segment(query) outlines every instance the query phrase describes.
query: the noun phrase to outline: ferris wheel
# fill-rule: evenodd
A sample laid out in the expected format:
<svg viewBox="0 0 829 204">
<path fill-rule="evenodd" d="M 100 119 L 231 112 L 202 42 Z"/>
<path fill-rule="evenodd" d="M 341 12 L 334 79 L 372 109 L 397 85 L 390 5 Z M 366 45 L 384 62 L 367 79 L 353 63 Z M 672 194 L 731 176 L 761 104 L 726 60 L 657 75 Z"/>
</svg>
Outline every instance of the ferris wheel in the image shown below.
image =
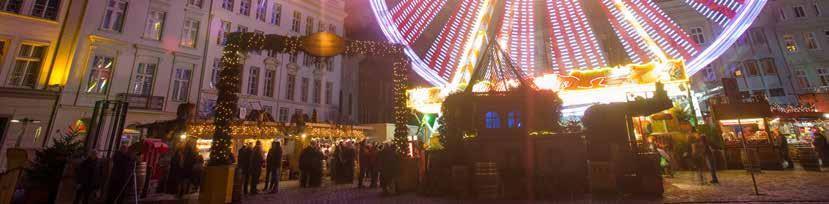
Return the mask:
<svg viewBox="0 0 829 204">
<path fill-rule="evenodd" d="M 486 43 L 499 43 L 510 56 L 514 65 L 522 70 L 526 76 L 535 77 L 550 73 L 563 73 L 577 69 L 592 69 L 624 64 L 644 64 L 655 61 L 682 60 L 685 74 L 689 76 L 697 72 L 718 57 L 744 33 L 765 5 L 766 0 L 370 0 L 372 8 L 384 34 L 391 42 L 405 45 L 405 52 L 411 60 L 414 71 L 433 85 L 442 86 L 452 83 L 454 77 L 467 63 L 474 63 L 476 52 Z M 694 12 L 683 13 L 684 17 L 702 17 L 714 23 L 721 34 L 714 39 L 705 39 L 705 46 L 700 45 L 696 39 L 680 27 L 674 14 L 666 12 L 668 2 Z"/>
</svg>

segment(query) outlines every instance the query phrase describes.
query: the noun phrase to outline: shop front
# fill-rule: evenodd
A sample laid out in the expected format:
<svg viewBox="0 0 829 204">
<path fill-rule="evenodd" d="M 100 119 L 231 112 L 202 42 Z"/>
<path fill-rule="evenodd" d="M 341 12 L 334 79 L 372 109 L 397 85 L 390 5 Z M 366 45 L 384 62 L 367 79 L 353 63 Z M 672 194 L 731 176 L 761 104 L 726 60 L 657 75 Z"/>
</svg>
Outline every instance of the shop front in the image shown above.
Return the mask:
<svg viewBox="0 0 829 204">
<path fill-rule="evenodd" d="M 780 154 L 781 150 L 781 146 L 774 140 L 778 138 L 771 132 L 769 118 L 772 116 L 768 102 L 764 100 L 758 100 L 750 102 L 720 103 L 711 105 L 714 120 L 721 132 L 725 148 L 725 168 L 730 169 L 783 169 L 783 159 Z"/>
</svg>

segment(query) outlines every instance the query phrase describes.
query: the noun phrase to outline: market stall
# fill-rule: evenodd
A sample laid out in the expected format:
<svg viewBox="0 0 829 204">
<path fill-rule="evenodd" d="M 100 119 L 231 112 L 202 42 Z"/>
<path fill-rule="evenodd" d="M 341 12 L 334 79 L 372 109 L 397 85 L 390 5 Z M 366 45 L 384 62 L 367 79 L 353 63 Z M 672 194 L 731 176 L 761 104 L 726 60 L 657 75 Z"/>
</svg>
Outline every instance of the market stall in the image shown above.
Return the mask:
<svg viewBox="0 0 829 204">
<path fill-rule="evenodd" d="M 782 159 L 780 155 L 780 146 L 774 143 L 773 134 L 770 134 L 769 121 L 768 119 L 771 115 L 770 107 L 767 101 L 763 100 L 755 100 L 750 102 L 719 103 L 711 104 L 712 112 L 714 120 L 721 132 L 725 148 L 726 160 L 725 167 L 729 169 L 782 169 Z"/>
</svg>

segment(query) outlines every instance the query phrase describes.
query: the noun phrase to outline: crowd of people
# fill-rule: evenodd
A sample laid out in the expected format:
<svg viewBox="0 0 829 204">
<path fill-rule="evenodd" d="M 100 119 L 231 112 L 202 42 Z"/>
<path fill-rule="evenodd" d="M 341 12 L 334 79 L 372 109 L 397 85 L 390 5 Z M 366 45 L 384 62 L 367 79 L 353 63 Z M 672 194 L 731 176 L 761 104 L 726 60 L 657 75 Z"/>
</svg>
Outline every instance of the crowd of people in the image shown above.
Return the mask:
<svg viewBox="0 0 829 204">
<path fill-rule="evenodd" d="M 237 168 L 241 172 L 242 178 L 242 186 L 244 194 L 256 194 L 260 193 L 259 187 L 261 174 L 264 166 L 265 172 L 265 186 L 262 190 L 263 192 L 274 193 L 278 192 L 278 184 L 281 176 L 280 175 L 282 163 L 282 147 L 279 141 L 275 141 L 271 144 L 271 148 L 265 153 L 261 142 L 257 141 L 254 145 L 246 144 L 239 150 Z"/>
<path fill-rule="evenodd" d="M 313 140 L 310 145 L 301 151 L 299 162 L 299 168 L 301 173 L 300 180 L 300 187 L 321 187 L 325 170 L 327 169 L 332 181 L 337 184 L 346 184 L 354 182 L 355 171 L 359 166 L 359 173 L 357 176 L 356 183 L 358 188 L 368 187 L 372 188 L 380 186 L 387 187 L 396 180 L 399 163 L 398 162 L 397 154 L 391 146 L 367 141 L 362 141 L 358 143 L 351 141 L 342 141 L 332 146 L 328 146 Z"/>
</svg>

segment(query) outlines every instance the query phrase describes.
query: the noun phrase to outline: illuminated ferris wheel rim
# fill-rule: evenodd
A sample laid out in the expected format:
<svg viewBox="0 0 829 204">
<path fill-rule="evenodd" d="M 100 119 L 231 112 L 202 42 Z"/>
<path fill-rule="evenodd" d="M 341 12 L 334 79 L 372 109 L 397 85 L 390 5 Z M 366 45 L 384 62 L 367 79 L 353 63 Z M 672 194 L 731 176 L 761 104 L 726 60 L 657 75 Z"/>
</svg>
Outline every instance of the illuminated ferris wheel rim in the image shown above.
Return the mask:
<svg viewBox="0 0 829 204">
<path fill-rule="evenodd" d="M 736 42 L 739 38 L 750 26 L 762 10 L 768 0 L 746 0 L 736 13 L 737 15 L 723 27 L 724 29 L 711 45 L 704 49 L 702 52 L 686 62 L 686 72 L 688 76 L 691 76 L 712 62 L 726 51 L 730 46 Z M 435 70 L 431 69 L 427 63 L 416 53 L 409 43 L 404 40 L 403 35 L 396 27 L 390 13 L 389 8 L 385 0 L 370 0 L 370 4 L 382 31 L 388 40 L 392 42 L 404 45 L 404 51 L 411 60 L 413 69 L 417 74 L 433 85 L 438 86 L 443 86 L 447 84 L 447 80 L 438 76 Z"/>
</svg>

